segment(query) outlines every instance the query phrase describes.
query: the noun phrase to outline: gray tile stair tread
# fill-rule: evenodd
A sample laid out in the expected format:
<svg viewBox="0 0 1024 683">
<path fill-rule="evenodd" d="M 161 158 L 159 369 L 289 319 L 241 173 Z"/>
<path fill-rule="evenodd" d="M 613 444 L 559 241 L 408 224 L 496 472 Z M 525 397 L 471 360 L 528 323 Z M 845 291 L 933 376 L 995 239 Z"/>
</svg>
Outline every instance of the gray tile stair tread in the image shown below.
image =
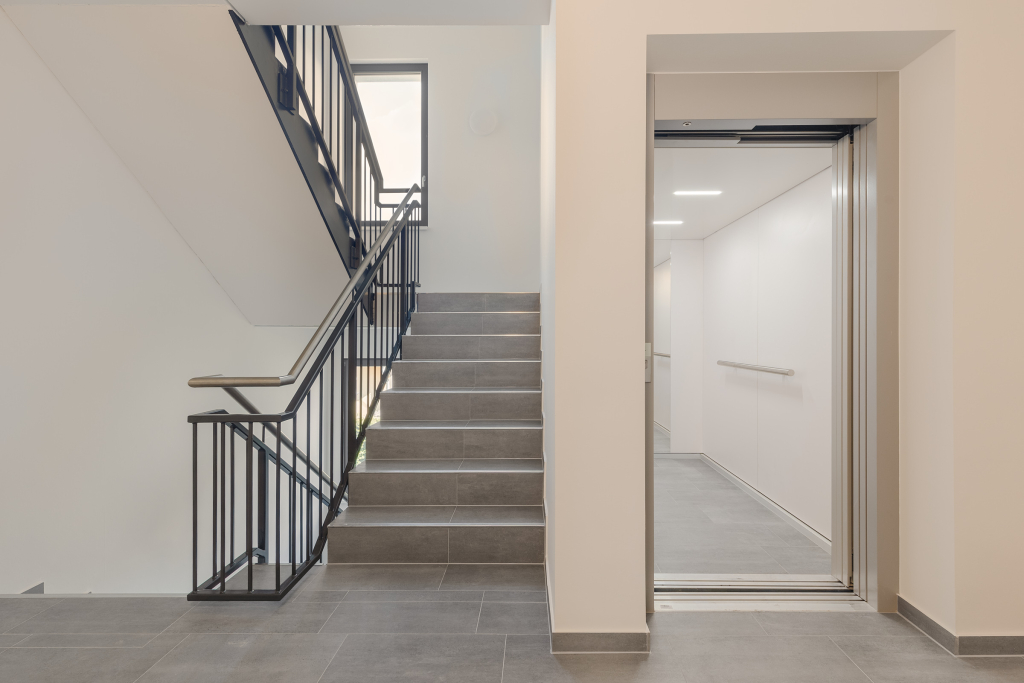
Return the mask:
<svg viewBox="0 0 1024 683">
<path fill-rule="evenodd" d="M 539 506 L 351 506 L 343 512 L 331 523 L 330 527 L 376 526 L 544 526 L 543 509 Z"/>
<path fill-rule="evenodd" d="M 539 459 L 495 459 L 434 459 L 412 460 L 368 460 L 359 464 L 353 469 L 353 473 L 399 472 L 404 473 L 427 472 L 490 472 L 543 473 L 543 462 Z"/>
<path fill-rule="evenodd" d="M 388 420 L 375 423 L 368 429 L 542 429 L 543 425 L 542 420 L 464 420 L 444 421 L 415 420 Z"/>
</svg>

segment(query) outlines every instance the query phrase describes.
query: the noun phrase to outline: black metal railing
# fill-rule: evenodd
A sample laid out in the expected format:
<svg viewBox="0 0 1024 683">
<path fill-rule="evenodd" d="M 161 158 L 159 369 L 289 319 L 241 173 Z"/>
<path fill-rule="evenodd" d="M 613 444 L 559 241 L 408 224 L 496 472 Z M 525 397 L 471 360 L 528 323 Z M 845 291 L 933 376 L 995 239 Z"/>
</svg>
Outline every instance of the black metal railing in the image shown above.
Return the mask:
<svg viewBox="0 0 1024 683">
<path fill-rule="evenodd" d="M 247 412 L 234 413 L 221 409 L 189 416 L 193 432 L 193 587 L 189 600 L 276 600 L 284 596 L 313 564 L 323 559 L 329 525 L 344 502 L 349 472 L 355 464 L 394 360 L 401 355 L 401 342 L 416 307 L 415 289 L 419 276 L 420 205 L 413 198 L 418 186 L 411 189 L 382 228 L 340 299 L 319 329 L 312 353 L 304 352 L 294 376 L 236 378 L 210 377 L 192 379 L 191 386 L 222 387 Z M 260 413 L 238 387 L 286 385 L 297 381 L 298 386 L 284 410 L 278 413 Z"/>
<path fill-rule="evenodd" d="M 373 244 L 398 204 L 382 201 L 381 195 L 404 196 L 411 188 L 389 188 L 385 186 L 342 37 L 336 26 L 248 26 L 235 12 L 230 13 L 291 146 L 297 161 L 344 263 L 351 272 L 365 256 L 369 245 Z M 415 198 L 422 207 L 426 203 L 425 190 L 417 189 Z M 422 178 L 419 186 L 425 188 L 426 179 Z"/>
</svg>

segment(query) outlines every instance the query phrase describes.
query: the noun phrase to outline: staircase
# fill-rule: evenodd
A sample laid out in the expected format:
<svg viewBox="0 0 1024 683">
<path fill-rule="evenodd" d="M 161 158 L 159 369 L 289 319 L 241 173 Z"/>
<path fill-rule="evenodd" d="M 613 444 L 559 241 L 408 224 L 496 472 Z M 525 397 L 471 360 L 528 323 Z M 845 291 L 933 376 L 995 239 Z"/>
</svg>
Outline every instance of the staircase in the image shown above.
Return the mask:
<svg viewBox="0 0 1024 683">
<path fill-rule="evenodd" d="M 534 293 L 483 293 L 479 294 L 420 294 L 409 332 L 402 340 L 402 359 L 393 363 L 392 386 L 380 395 L 380 421 L 366 431 L 366 458 L 350 472 L 348 506 L 328 528 L 328 563 L 543 564 L 544 542 L 539 295 Z"/>
</svg>

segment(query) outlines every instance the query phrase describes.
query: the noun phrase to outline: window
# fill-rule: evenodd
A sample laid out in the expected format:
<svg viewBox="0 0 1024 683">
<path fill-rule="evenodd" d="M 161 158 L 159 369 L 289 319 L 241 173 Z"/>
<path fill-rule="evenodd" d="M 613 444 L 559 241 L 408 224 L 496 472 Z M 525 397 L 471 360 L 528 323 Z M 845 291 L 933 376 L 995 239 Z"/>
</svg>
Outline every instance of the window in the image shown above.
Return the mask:
<svg viewBox="0 0 1024 683">
<path fill-rule="evenodd" d="M 427 220 L 427 64 L 353 64 L 352 68 L 376 155 L 382 172 L 385 189 L 394 191 L 380 194 L 381 203 L 397 204 L 413 184 L 419 184 L 423 189 L 420 200 L 424 224 Z"/>
</svg>

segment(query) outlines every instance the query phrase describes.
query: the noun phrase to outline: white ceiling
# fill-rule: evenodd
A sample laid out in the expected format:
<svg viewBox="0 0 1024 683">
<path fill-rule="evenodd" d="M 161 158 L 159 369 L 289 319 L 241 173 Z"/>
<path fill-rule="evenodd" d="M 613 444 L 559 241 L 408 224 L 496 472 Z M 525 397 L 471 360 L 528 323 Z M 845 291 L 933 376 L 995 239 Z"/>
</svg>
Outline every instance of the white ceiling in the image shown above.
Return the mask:
<svg viewBox="0 0 1024 683">
<path fill-rule="evenodd" d="M 349 279 L 261 84 L 225 8 L 217 6 L 75 5 L 5 5 L 4 9 L 56 77 L 251 324 L 274 326 L 316 326 Z"/>
<path fill-rule="evenodd" d="M 832 148 L 656 148 L 654 164 L 655 189 L 654 202 L 654 220 L 684 220 L 681 226 L 654 226 L 655 239 L 702 239 L 722 228 L 830 166 L 832 159 Z M 674 196 L 676 190 L 721 190 L 722 194 L 715 196 Z"/>
<path fill-rule="evenodd" d="M 848 32 L 651 35 L 647 37 L 647 66 L 650 73 L 766 72 L 891 71 L 900 70 L 952 32 L 950 31 L 858 31 Z"/>
</svg>

